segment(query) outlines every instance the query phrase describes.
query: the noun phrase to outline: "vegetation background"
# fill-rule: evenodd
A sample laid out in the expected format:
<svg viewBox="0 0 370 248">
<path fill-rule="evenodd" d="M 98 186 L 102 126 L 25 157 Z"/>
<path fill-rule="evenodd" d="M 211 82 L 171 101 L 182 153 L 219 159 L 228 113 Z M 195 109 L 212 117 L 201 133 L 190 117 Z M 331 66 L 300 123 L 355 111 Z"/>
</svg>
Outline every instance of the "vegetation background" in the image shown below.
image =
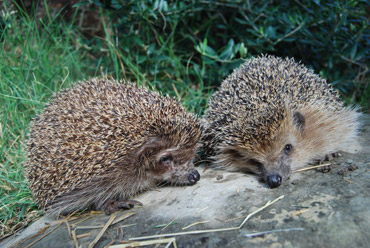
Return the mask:
<svg viewBox="0 0 370 248">
<path fill-rule="evenodd" d="M 370 110 L 369 66 L 370 46 L 370 2 L 363 0 L 312 1 L 304 0 L 285 1 L 229 0 L 174 1 L 166 0 L 92 0 L 88 1 L 64 0 L 8 0 L 0 3 L 0 136 L 0 239 L 23 227 L 40 215 L 25 182 L 22 164 L 25 158 L 24 146 L 30 121 L 44 106 L 52 95 L 76 81 L 105 74 L 117 79 L 133 81 L 178 98 L 191 111 L 199 115 L 205 110 L 209 96 L 229 73 L 247 58 L 264 54 L 292 57 L 310 67 L 338 89 L 346 103 L 359 105 L 365 113 Z"/>
</svg>

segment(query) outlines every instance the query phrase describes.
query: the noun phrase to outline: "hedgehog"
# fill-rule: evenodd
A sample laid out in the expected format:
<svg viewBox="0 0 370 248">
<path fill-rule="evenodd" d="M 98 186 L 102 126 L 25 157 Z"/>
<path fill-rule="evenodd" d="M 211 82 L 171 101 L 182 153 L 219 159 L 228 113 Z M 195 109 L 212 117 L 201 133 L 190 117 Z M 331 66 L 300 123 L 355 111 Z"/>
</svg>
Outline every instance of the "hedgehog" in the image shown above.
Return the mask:
<svg viewBox="0 0 370 248">
<path fill-rule="evenodd" d="M 51 216 L 89 209 L 101 210 L 108 214 L 114 211 L 131 208 L 142 203 L 129 199 L 139 193 L 165 183 L 175 185 L 193 185 L 199 180 L 200 176 L 193 163 L 201 133 L 201 124 L 198 117 L 188 112 L 174 99 L 135 85 L 131 83 L 120 82 L 105 78 L 94 78 L 82 82 L 55 95 L 39 116 L 32 120 L 27 146 L 26 174 L 30 188 L 38 205 Z"/>
<path fill-rule="evenodd" d="M 358 134 L 360 123 L 360 114 L 355 107 L 345 107 L 339 96 L 338 92 L 322 78 L 317 75 L 310 69 L 292 59 L 262 55 L 256 58 L 249 59 L 224 80 L 219 88 L 210 98 L 209 105 L 202 120 L 204 128 L 201 139 L 202 155 L 212 162 L 215 167 L 251 173 L 255 174 L 271 188 L 279 187 L 283 181 L 289 178 L 293 171 L 306 165 L 323 160 L 327 155 L 335 154 L 339 151 L 354 152 L 359 149 Z"/>
</svg>

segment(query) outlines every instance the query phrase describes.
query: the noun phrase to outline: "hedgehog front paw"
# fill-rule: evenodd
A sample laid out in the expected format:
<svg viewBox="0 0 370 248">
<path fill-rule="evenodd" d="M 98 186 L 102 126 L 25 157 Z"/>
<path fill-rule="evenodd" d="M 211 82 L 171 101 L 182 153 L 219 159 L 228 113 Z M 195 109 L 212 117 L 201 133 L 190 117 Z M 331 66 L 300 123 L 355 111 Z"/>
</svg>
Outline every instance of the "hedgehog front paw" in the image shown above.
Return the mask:
<svg viewBox="0 0 370 248">
<path fill-rule="evenodd" d="M 341 157 L 342 155 L 340 153 L 336 152 L 335 153 L 327 154 L 323 159 L 319 160 L 316 161 L 318 162 L 314 164 L 320 164 L 331 161 L 335 158 L 337 157 Z M 331 171 L 332 167 L 332 165 L 330 163 L 326 166 L 320 167 L 315 170 L 325 173 Z"/>
<path fill-rule="evenodd" d="M 326 155 L 323 161 L 329 161 L 333 160 L 333 158 L 339 157 L 343 156 L 338 152 L 334 152 L 336 153 L 333 153 Z"/>
<path fill-rule="evenodd" d="M 318 159 L 313 162 L 312 164 L 322 164 L 322 163 L 331 161 L 335 158 L 343 156 L 342 155 L 342 154 L 338 152 L 336 152 L 334 153 L 328 154 L 323 157 L 322 159 Z"/>
<path fill-rule="evenodd" d="M 124 210 L 130 209 L 134 207 L 135 205 L 139 206 L 143 206 L 144 205 L 140 202 L 135 200 L 126 200 L 122 201 L 113 201 L 109 202 L 105 208 L 104 207 L 104 211 L 106 215 L 110 215 L 113 212 L 115 212 L 123 209 Z"/>
</svg>

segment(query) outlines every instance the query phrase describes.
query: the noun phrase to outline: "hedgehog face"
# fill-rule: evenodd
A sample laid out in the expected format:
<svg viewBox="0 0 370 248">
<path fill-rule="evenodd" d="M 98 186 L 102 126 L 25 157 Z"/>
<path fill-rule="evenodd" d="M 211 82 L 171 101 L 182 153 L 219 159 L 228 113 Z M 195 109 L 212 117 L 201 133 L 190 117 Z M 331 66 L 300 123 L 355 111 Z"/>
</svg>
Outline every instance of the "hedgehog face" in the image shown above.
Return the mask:
<svg viewBox="0 0 370 248">
<path fill-rule="evenodd" d="M 292 161 L 289 155 L 294 151 L 294 147 L 291 143 L 284 145 L 279 153 L 276 152 L 266 153 L 262 155 L 246 149 L 242 147 L 229 147 L 220 154 L 226 159 L 222 163 L 226 163 L 233 168 L 237 168 L 238 171 L 253 173 L 259 176 L 263 181 L 267 183 L 270 188 L 274 188 L 280 186 L 283 180 L 288 179 L 291 171 L 291 165 Z"/>
<path fill-rule="evenodd" d="M 220 154 L 214 158 L 222 164 L 236 168 L 241 171 L 253 173 L 257 175 L 268 184 L 270 188 L 274 188 L 280 186 L 283 181 L 289 178 L 292 168 L 295 164 L 299 147 L 300 138 L 305 125 L 305 117 L 299 112 L 295 112 L 292 114 L 288 114 L 282 122 L 280 126 L 276 131 L 272 138 L 264 142 L 258 142 L 253 146 L 246 146 L 242 144 L 238 144 L 234 146 L 220 147 Z"/>
<path fill-rule="evenodd" d="M 268 153 L 262 157 L 258 157 L 252 160 L 255 164 L 259 166 L 260 177 L 267 183 L 270 188 L 275 188 L 281 185 L 282 181 L 289 178 L 291 171 L 292 160 L 291 156 L 295 149 L 295 146 L 292 141 L 282 142 L 276 142 L 279 144 L 272 144 L 272 146 L 278 146 L 274 152 Z"/>
<path fill-rule="evenodd" d="M 292 167 L 295 166 L 297 154 L 299 149 L 299 143 L 301 139 L 302 132 L 305 126 L 305 118 L 300 112 L 296 111 L 292 114 L 288 113 L 276 133 L 276 136 L 268 143 L 266 145 L 259 148 L 261 152 L 253 158 L 256 163 L 262 167 L 260 170 L 262 179 L 272 188 L 280 186 L 283 180 L 288 179 L 291 173 Z"/>
<path fill-rule="evenodd" d="M 177 147 L 172 148 L 163 150 L 156 154 L 154 159 L 154 163 L 149 172 L 154 179 L 159 183 L 166 182 L 171 184 L 180 185 L 192 185 L 196 183 L 200 178 L 198 171 L 194 169 L 193 159 L 195 155 L 194 150 L 180 149 L 181 148 Z"/>
</svg>

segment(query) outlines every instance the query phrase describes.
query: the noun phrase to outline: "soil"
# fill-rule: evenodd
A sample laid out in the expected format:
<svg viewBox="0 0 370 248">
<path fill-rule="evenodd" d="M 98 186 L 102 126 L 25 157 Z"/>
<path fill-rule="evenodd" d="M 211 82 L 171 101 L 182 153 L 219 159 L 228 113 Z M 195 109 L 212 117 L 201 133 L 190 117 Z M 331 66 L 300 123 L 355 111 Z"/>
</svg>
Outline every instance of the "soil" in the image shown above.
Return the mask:
<svg viewBox="0 0 370 248">
<path fill-rule="evenodd" d="M 201 174 L 201 179 L 195 186 L 181 187 L 163 187 L 140 195 L 134 199 L 142 202 L 144 206 L 117 213 L 116 218 L 131 212 L 136 212 L 132 216 L 109 227 L 94 247 L 103 247 L 129 240 L 131 238 L 159 234 L 239 226 L 245 216 L 259 208 L 269 201 L 284 195 L 285 197 L 250 218 L 241 229 L 236 230 L 198 234 L 175 236 L 177 247 L 370 247 L 370 122 L 370 115 L 366 115 L 361 136 L 363 149 L 355 154 L 344 154 L 331 160 L 331 166 L 327 168 L 296 173 L 279 187 L 274 189 L 269 189 L 253 175 L 210 169 L 201 166 L 198 169 Z M 66 222 L 56 222 L 49 218 L 43 217 L 28 228 L 0 243 L 1 247 L 24 247 L 51 231 L 51 233 L 30 247 L 75 247 L 75 243 L 69 235 Z M 90 213 L 92 217 L 82 222 L 84 217 L 68 221 L 71 230 L 75 230 L 78 237 L 79 247 L 87 247 L 95 239 L 102 228 L 84 229 L 75 227 L 104 225 L 111 216 Z M 249 233 L 293 228 L 303 229 L 272 233 L 253 237 L 245 237 Z M 199 221 L 207 221 L 183 230 L 186 226 Z M 166 227 L 155 227 L 162 224 L 171 224 Z M 78 235 L 90 233 L 86 238 Z M 166 247 L 165 243 L 159 247 Z"/>
</svg>

